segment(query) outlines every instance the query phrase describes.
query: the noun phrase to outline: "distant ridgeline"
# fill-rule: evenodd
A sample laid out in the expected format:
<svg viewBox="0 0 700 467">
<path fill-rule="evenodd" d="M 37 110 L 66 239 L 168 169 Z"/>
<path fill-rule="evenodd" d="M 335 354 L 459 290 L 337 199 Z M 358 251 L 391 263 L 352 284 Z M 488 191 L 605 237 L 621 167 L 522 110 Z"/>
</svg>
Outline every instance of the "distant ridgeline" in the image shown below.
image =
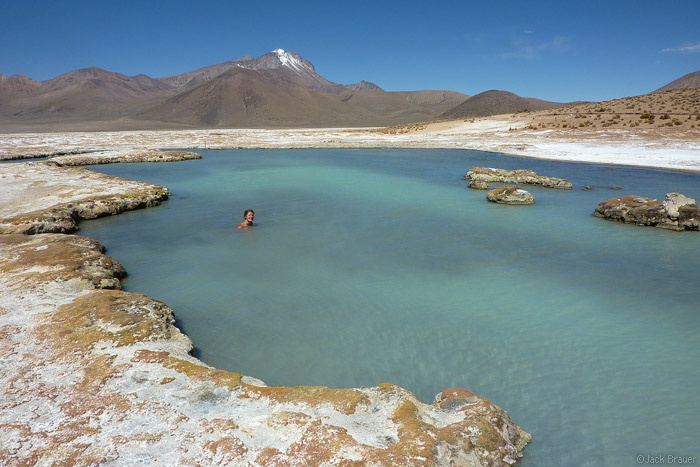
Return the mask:
<svg viewBox="0 0 700 467">
<path fill-rule="evenodd" d="M 143 74 L 128 76 L 94 67 L 76 70 L 42 82 L 20 75 L 0 76 L 0 122 L 4 131 L 41 131 L 177 129 L 198 128 L 376 127 L 447 119 L 468 118 L 549 109 L 581 103 L 567 104 L 521 97 L 509 92 L 492 90 L 472 96 L 449 90 L 433 90 L 388 92 L 368 81 L 347 85 L 332 82 L 319 75 L 310 62 L 293 52 L 278 49 L 256 58 L 247 56 L 185 73 L 161 78 L 152 78 Z M 665 90 L 700 86 L 700 71 L 687 75 L 661 88 Z"/>
<path fill-rule="evenodd" d="M 349 85 L 334 83 L 317 74 L 311 63 L 295 53 L 279 49 L 256 58 L 247 56 L 185 73 L 161 78 L 152 78 L 143 74 L 129 76 L 96 68 L 88 68 L 72 71 L 42 83 L 20 75 L 0 76 L 0 121 L 4 126 L 17 128 L 50 127 L 55 130 L 86 129 L 210 128 L 215 127 L 241 128 L 310 127 L 357 127 L 380 126 L 431 120 L 470 97 L 453 91 L 386 92 L 375 84 L 365 81 Z"/>
</svg>

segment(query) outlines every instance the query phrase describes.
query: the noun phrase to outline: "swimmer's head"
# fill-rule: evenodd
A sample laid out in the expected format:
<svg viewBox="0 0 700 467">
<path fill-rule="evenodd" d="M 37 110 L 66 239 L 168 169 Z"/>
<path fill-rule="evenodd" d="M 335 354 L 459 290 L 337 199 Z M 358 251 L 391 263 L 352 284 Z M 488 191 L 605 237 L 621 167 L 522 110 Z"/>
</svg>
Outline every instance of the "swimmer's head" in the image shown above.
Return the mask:
<svg viewBox="0 0 700 467">
<path fill-rule="evenodd" d="M 255 216 L 255 214 L 253 210 L 251 209 L 247 209 L 244 211 L 243 218 L 252 222 Z"/>
</svg>

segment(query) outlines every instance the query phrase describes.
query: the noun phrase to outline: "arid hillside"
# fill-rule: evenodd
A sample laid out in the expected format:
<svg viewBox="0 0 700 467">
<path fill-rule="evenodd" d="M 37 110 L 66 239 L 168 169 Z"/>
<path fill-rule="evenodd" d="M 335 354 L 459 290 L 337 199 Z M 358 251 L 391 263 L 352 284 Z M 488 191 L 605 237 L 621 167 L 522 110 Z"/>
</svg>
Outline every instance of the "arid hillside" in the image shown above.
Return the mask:
<svg viewBox="0 0 700 467">
<path fill-rule="evenodd" d="M 491 90 L 473 96 L 468 99 L 459 105 L 449 110 L 441 115 L 442 118 L 456 118 L 479 117 L 523 111 L 535 111 L 560 107 L 567 104 L 553 102 L 532 98 L 524 98 L 512 93 L 505 91 Z"/>
<path fill-rule="evenodd" d="M 530 119 L 529 129 L 558 128 L 564 129 L 609 128 L 621 128 L 660 129 L 675 128 L 679 130 L 691 129 L 700 126 L 700 88 L 693 88 L 654 92 L 649 94 L 575 106 L 529 113 L 524 119 Z"/>
<path fill-rule="evenodd" d="M 644 135 L 682 134 L 686 132 L 697 133 L 700 137 L 700 88 L 687 88 L 664 91 L 659 91 L 648 94 L 600 102 L 587 103 L 536 111 L 520 111 L 483 117 L 444 119 L 439 121 L 393 126 L 376 130 L 383 133 L 396 134 L 405 134 L 439 126 L 449 127 L 462 122 L 472 123 L 485 119 L 511 122 L 509 130 L 513 132 L 541 130 L 557 130 L 555 134 L 582 135 L 608 130 L 624 130 L 628 133 Z"/>
<path fill-rule="evenodd" d="M 664 91 L 678 89 L 692 88 L 696 88 L 700 87 L 700 70 L 695 72 L 686 74 L 680 78 L 671 82 L 656 91 Z"/>
</svg>

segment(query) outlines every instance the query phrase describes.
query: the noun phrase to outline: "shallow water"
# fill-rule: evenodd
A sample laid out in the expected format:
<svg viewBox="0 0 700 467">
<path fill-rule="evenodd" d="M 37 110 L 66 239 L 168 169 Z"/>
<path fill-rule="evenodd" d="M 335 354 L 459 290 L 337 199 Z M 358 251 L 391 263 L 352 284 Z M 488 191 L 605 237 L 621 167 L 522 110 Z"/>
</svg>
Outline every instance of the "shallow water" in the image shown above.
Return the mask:
<svg viewBox="0 0 700 467">
<path fill-rule="evenodd" d="M 82 223 L 81 234 L 99 239 L 130 274 L 123 287 L 164 301 L 175 311 L 179 326 L 194 340 L 196 355 L 208 364 L 260 378 L 270 385 L 372 386 L 388 380 L 412 391 L 426 403 L 445 387 L 465 387 L 506 409 L 514 421 L 535 437 L 519 466 L 569 465 L 612 466 L 637 465 L 637 455 L 699 456 L 700 413 L 697 396 L 700 385 L 700 234 L 624 225 L 595 218 L 591 215 L 600 200 L 630 194 L 660 198 L 672 190 L 700 199 L 700 176 L 647 170 L 526 160 L 479 152 L 454 150 L 318 150 L 207 151 L 203 160 L 166 164 L 122 164 L 92 167 L 98 171 L 168 186 L 174 196 L 160 207 Z M 485 201 L 485 192 L 468 190 L 462 176 L 471 167 L 531 168 L 541 174 L 567 178 L 575 184 L 572 192 L 528 187 L 537 200 L 534 206 L 499 206 Z M 244 231 L 235 230 L 245 208 L 256 210 L 256 227 Z M 583 185 L 594 186 L 594 192 L 580 191 Z M 610 191 L 609 185 L 623 186 L 623 191 Z"/>
</svg>

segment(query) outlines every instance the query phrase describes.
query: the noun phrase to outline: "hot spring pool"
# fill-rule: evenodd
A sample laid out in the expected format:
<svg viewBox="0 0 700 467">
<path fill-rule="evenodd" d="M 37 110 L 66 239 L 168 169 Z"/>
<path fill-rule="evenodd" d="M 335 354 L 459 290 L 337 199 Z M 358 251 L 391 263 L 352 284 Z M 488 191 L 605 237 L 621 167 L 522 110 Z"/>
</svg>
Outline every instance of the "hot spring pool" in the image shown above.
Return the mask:
<svg viewBox="0 0 700 467">
<path fill-rule="evenodd" d="M 179 326 L 196 344 L 195 356 L 211 365 L 260 378 L 270 385 L 370 386 L 389 381 L 411 390 L 426 403 L 445 387 L 464 387 L 506 409 L 514 421 L 534 436 L 526 451 L 520 466 L 571 465 L 609 466 L 636 465 L 638 455 L 698 456 L 700 369 L 700 234 L 630 226 L 594 218 L 591 214 L 600 200 L 630 194 L 659 198 L 672 190 L 700 199 L 700 176 L 649 170 L 517 159 L 495 154 L 460 150 L 312 150 L 202 151 L 204 160 L 165 164 L 123 164 L 96 166 L 92 170 L 168 186 L 174 196 L 162 206 L 82 223 L 80 234 L 99 239 L 130 274 L 123 287 L 162 300 L 175 311 Z M 472 166 L 533 169 L 540 174 L 566 178 L 574 184 L 572 192 L 528 187 L 537 200 L 533 206 L 499 206 L 485 201 L 485 192 L 468 190 L 462 176 Z M 235 230 L 245 208 L 256 209 L 256 227 L 245 231 Z M 622 186 L 624 191 L 610 191 L 610 185 Z"/>
</svg>

